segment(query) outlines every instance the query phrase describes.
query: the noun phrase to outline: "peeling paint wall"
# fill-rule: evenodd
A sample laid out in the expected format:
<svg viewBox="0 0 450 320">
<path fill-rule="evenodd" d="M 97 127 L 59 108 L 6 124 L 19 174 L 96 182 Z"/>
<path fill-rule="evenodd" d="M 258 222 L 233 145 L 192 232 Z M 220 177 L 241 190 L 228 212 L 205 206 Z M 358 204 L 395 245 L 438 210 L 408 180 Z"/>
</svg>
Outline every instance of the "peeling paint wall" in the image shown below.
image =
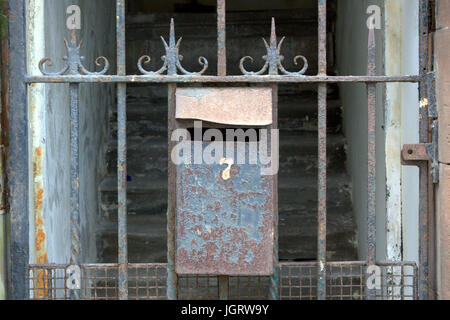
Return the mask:
<svg viewBox="0 0 450 320">
<path fill-rule="evenodd" d="M 399 84 L 378 85 L 377 92 L 377 252 L 377 259 L 406 260 L 417 261 L 418 247 L 418 168 L 401 166 L 400 151 L 403 144 L 418 142 L 418 91 L 417 84 Z M 418 74 L 418 0 L 381 0 L 377 1 L 355 0 L 338 0 L 337 49 L 338 71 L 339 75 L 360 75 L 366 73 L 367 55 L 367 32 L 366 21 L 369 16 L 366 12 L 367 7 L 374 4 L 380 6 L 382 14 L 382 29 L 376 31 L 377 51 L 377 74 L 396 75 Z M 344 128 L 349 144 L 348 168 L 352 175 L 354 212 L 356 216 L 361 260 L 365 257 L 366 230 L 367 204 L 367 102 L 365 85 L 342 84 L 341 88 L 344 111 Z M 382 93 L 385 86 L 386 94 Z"/>
<path fill-rule="evenodd" d="M 367 93 L 365 84 L 342 84 L 340 87 L 344 118 L 344 130 L 348 143 L 348 169 L 351 174 L 353 203 L 358 232 L 359 254 L 360 259 L 365 259 L 366 255 L 367 231 Z M 338 0 L 336 48 L 338 71 L 339 75 L 365 75 L 367 67 L 367 52 L 368 34 L 366 9 L 371 5 L 378 5 L 383 13 L 384 0 Z M 383 128 L 384 122 L 384 110 L 383 86 L 378 84 L 377 89 L 376 149 L 377 173 L 376 189 L 377 239 L 377 259 L 384 259 L 386 245 L 385 222 L 385 203 L 386 191 L 385 187 L 384 134 Z M 384 73 L 383 57 L 384 35 L 381 30 L 375 30 L 376 44 L 377 76 Z"/>
<path fill-rule="evenodd" d="M 385 132 L 386 164 L 386 189 L 387 193 L 386 202 L 386 226 L 387 246 L 386 251 L 387 259 L 392 260 L 402 260 L 401 235 L 402 230 L 401 225 L 402 202 L 401 201 L 401 176 L 402 166 L 400 162 L 402 113 L 402 84 L 398 83 L 386 84 Z M 401 31 L 402 25 L 401 20 L 402 5 L 401 1 L 387 1 L 385 9 L 385 28 L 386 32 L 385 45 L 386 50 L 385 55 L 385 72 L 389 75 L 400 75 L 402 70 L 401 57 L 403 40 Z"/>
<path fill-rule="evenodd" d="M 30 254 L 30 262 L 68 263 L 70 255 L 70 232 L 69 225 L 70 203 L 70 186 L 69 175 L 70 163 L 68 86 L 64 84 L 45 84 L 29 90 L 30 134 L 30 160 L 30 172 L 34 172 L 30 182 L 31 193 L 30 208 L 30 248 L 34 249 Z M 63 0 L 30 0 L 27 25 L 34 22 L 34 26 L 28 28 L 27 46 L 33 45 L 36 50 L 28 50 L 28 61 L 30 73 L 39 74 L 37 63 L 42 57 L 49 57 L 53 59 L 55 71 L 61 69 L 63 62 L 61 58 L 67 54 L 63 38 L 69 39 L 69 31 L 66 27 L 66 7 L 75 4 L 81 7 L 81 29 L 78 33 L 78 38 L 84 40 L 80 51 L 85 58 L 84 63 L 88 70 L 95 70 L 95 57 L 106 55 L 112 63 L 110 70 L 115 70 L 115 2 L 111 0 Z M 105 168 L 104 158 L 108 128 L 108 113 L 114 104 L 114 85 L 98 84 L 86 84 L 80 86 L 80 206 L 82 235 L 81 242 L 82 262 L 96 262 L 95 227 L 98 216 L 98 185 Z"/>
<path fill-rule="evenodd" d="M 402 199 L 402 256 L 403 260 L 418 261 L 419 233 L 418 235 L 419 223 L 419 168 L 408 166 L 402 166 L 402 182 L 401 187 Z M 418 0 L 402 0 L 402 10 L 401 14 L 402 20 L 402 33 L 401 74 L 419 74 L 419 60 L 418 53 L 419 49 L 418 26 L 419 5 Z M 419 142 L 419 105 L 418 84 L 403 84 L 401 87 L 402 107 L 401 144 L 413 144 Z"/>
</svg>

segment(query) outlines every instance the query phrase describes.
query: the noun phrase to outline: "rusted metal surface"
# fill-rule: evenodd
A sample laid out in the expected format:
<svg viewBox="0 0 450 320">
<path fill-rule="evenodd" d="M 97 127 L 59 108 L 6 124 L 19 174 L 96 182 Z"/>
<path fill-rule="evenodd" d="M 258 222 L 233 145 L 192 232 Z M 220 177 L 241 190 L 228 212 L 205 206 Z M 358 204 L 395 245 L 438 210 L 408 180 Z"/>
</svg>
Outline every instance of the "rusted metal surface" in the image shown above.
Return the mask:
<svg viewBox="0 0 450 320">
<path fill-rule="evenodd" d="M 326 41 L 326 30 L 327 2 L 326 0 L 319 0 L 318 7 L 318 41 L 319 45 L 318 52 L 318 64 L 319 62 L 318 73 L 320 75 L 326 75 L 327 69 L 327 56 L 326 51 L 327 53 L 326 46 L 327 42 Z"/>
<path fill-rule="evenodd" d="M 217 65 L 217 76 L 226 76 L 227 72 L 226 38 L 226 0 L 217 0 Z M 218 282 L 219 300 L 227 300 L 229 297 L 229 276 L 218 276 Z"/>
<path fill-rule="evenodd" d="M 128 299 L 128 253 L 127 230 L 127 164 L 126 160 L 127 156 L 126 107 L 126 93 L 127 85 L 120 82 L 117 86 L 117 115 L 118 131 L 117 135 L 118 139 L 118 161 L 117 165 L 118 183 L 118 254 L 119 270 L 118 281 L 119 299 L 124 300 Z M 116 4 L 116 26 L 117 48 L 117 74 L 122 76 L 126 74 L 126 56 L 125 21 L 125 0 L 118 0 Z"/>
<path fill-rule="evenodd" d="M 167 274 L 168 272 L 167 281 L 167 295 L 169 300 L 176 300 L 178 297 L 178 277 L 175 269 L 176 253 L 176 194 L 177 190 L 176 183 L 176 169 L 175 165 L 171 160 L 171 153 L 176 143 L 171 139 L 173 131 L 177 129 L 177 123 L 175 119 L 175 110 L 176 106 L 175 103 L 176 99 L 175 95 L 176 91 L 176 84 L 169 84 L 168 89 L 168 167 L 168 197 L 167 220 Z"/>
<path fill-rule="evenodd" d="M 29 286 L 28 294 L 28 298 L 34 300 L 68 300 L 71 296 L 66 284 L 68 277 L 66 272 L 69 265 L 48 264 L 28 265 L 28 281 L 34 283 Z M 82 300 L 114 300 L 121 299 L 120 294 L 119 281 L 120 265 L 112 263 L 105 263 L 103 264 L 84 264 L 80 266 L 80 280 L 83 289 Z M 127 265 L 127 272 L 129 275 L 129 298 L 135 300 L 162 300 L 167 298 L 166 286 L 167 270 L 167 265 L 163 263 L 153 263 L 149 264 L 135 263 Z M 45 273 L 47 276 L 47 282 L 42 286 L 37 286 L 35 280 L 40 273 Z M 38 295 L 39 290 L 45 292 L 45 297 Z"/>
<path fill-rule="evenodd" d="M 217 76 L 226 76 L 227 71 L 226 68 L 226 0 L 217 0 L 217 26 L 218 34 L 217 38 L 218 48 L 217 52 L 218 58 L 218 64 L 217 71 L 218 69 Z"/>
<path fill-rule="evenodd" d="M 282 74 L 294 76 L 299 76 L 303 75 L 306 71 L 308 67 L 308 63 L 306 58 L 300 55 L 296 56 L 293 63 L 297 65 L 297 61 L 299 58 L 303 60 L 303 67 L 300 71 L 296 72 L 290 72 L 285 69 L 282 64 L 282 60 L 285 58 L 280 53 L 282 44 L 285 38 L 283 37 L 277 45 L 277 42 L 275 24 L 275 20 L 273 17 L 272 19 L 270 41 L 270 45 L 263 37 L 264 44 L 268 53 L 262 58 L 265 60 L 265 63 L 261 70 L 254 72 L 247 71 L 244 67 L 244 62 L 247 58 L 253 63 L 253 58 L 249 56 L 243 57 L 240 61 L 240 69 L 243 74 L 248 75 L 260 75 L 264 74 L 268 70 L 268 75 L 277 75 L 279 69 Z"/>
<path fill-rule="evenodd" d="M 278 200 L 278 174 L 272 176 L 273 188 L 272 203 L 273 201 L 273 257 L 272 261 L 273 267 L 273 272 L 270 278 L 269 293 L 269 299 L 274 300 L 279 300 L 279 256 L 278 252 L 279 248 L 279 238 L 278 229 L 279 223 Z M 270 127 L 271 131 L 270 135 L 273 133 L 272 129 L 278 130 L 278 84 L 271 84 L 272 94 L 272 123 Z M 272 138 L 270 138 L 270 143 L 272 152 L 274 152 L 272 145 Z M 275 143 L 279 146 L 279 140 Z M 279 153 L 279 150 L 277 150 L 277 157 Z"/>
<path fill-rule="evenodd" d="M 318 299 L 325 299 L 326 293 L 326 233 L 327 211 L 326 201 L 327 197 L 326 190 L 327 192 L 327 149 L 326 145 L 327 137 L 326 105 L 327 95 L 327 91 L 326 84 L 320 84 L 318 90 L 318 139 L 319 143 L 318 148 L 319 156 L 318 167 L 318 238 L 317 255 L 319 263 L 318 266 Z"/>
<path fill-rule="evenodd" d="M 365 271 L 367 266 L 365 261 L 348 261 L 346 262 L 328 262 L 327 298 L 335 300 L 359 300 L 366 299 Z M 381 269 L 381 289 L 377 291 L 377 299 L 417 300 L 417 265 L 413 262 L 376 262 Z M 317 262 L 281 262 L 280 267 L 280 300 L 311 300 L 317 298 L 316 288 L 317 278 Z M 167 300 L 166 280 L 167 276 L 167 264 L 161 263 L 130 263 L 127 268 L 130 276 L 129 298 L 135 300 Z M 47 264 L 45 265 L 29 265 L 27 277 L 28 281 L 28 298 L 34 300 L 66 300 L 70 297 L 65 283 L 67 279 L 66 270 L 68 265 Z M 83 285 L 83 300 L 118 300 L 118 264 L 91 264 L 81 265 L 81 281 Z M 218 277 L 205 275 L 180 276 L 179 285 L 181 299 L 218 299 Z M 234 299 L 244 299 L 261 300 L 267 298 L 269 285 L 267 277 L 259 277 L 239 276 L 229 278 L 229 298 Z M 35 286 L 35 278 L 42 270 L 48 274 L 48 284 L 45 288 Z M 389 292 L 394 282 L 402 284 L 397 295 L 393 297 Z M 46 299 L 35 295 L 38 290 L 45 290 Z M 394 268 L 401 270 L 395 274 L 391 273 Z"/>
<path fill-rule="evenodd" d="M 368 297 L 366 284 L 367 276 L 366 270 L 368 266 L 366 261 L 347 261 L 343 262 L 328 262 L 327 265 L 326 298 L 332 300 L 364 300 Z M 380 269 L 380 289 L 376 290 L 374 299 L 379 300 L 417 300 L 417 265 L 413 262 L 402 261 L 400 262 L 377 262 L 376 264 Z M 318 298 L 317 285 L 318 279 L 316 270 L 318 262 L 284 262 L 280 264 L 280 299 L 285 300 L 313 300 Z M 398 283 L 396 294 L 392 296 L 392 293 L 395 283 Z M 393 270 L 399 270 L 395 274 Z"/>
<path fill-rule="evenodd" d="M 203 76 L 163 75 L 138 75 L 116 76 L 111 75 L 97 76 L 73 76 L 68 75 L 64 76 L 25 76 L 25 83 L 121 83 L 338 83 L 342 82 L 347 83 L 380 83 L 399 82 L 416 83 L 420 82 L 420 77 L 415 75 L 395 76 L 330 76 L 326 75 L 306 76 L 269 75 L 261 76 L 252 75 L 238 76 Z"/>
<path fill-rule="evenodd" d="M 368 111 L 368 191 L 367 206 L 368 210 L 367 215 L 367 264 L 370 266 L 374 265 L 376 261 L 376 84 L 368 84 L 367 87 Z M 375 57 L 376 49 L 374 28 L 369 28 L 368 49 L 368 57 L 367 74 L 371 76 L 376 75 L 376 62 Z M 374 299 L 376 294 L 373 288 L 372 290 L 368 290 L 369 299 Z"/>
<path fill-rule="evenodd" d="M 428 183 L 429 177 L 429 165 L 426 161 L 420 165 L 419 182 L 419 295 L 420 299 L 425 300 L 430 299 L 429 272 L 429 242 L 430 238 L 429 231 L 429 220 L 430 210 L 429 198 L 429 187 Z M 428 19 L 429 7 L 429 0 L 420 0 L 419 6 L 419 75 L 421 80 L 419 84 L 419 98 L 422 103 L 427 99 L 427 88 L 425 80 L 425 76 L 428 70 L 429 51 L 428 43 L 429 23 Z M 421 107 L 419 110 L 419 143 L 428 143 L 428 107 Z"/>
<path fill-rule="evenodd" d="M 418 165 L 417 161 L 427 161 L 431 159 L 431 157 L 428 152 L 428 150 L 431 145 L 432 144 L 405 144 L 407 145 L 403 145 L 402 152 L 401 151 L 402 161 L 402 165 Z"/>
<path fill-rule="evenodd" d="M 237 156 L 232 159 L 235 164 L 231 165 L 229 178 L 224 176 L 226 168 L 218 164 L 205 165 L 189 164 L 182 164 L 177 167 L 177 204 L 176 208 L 177 238 L 176 271 L 180 274 L 252 275 L 270 275 L 273 271 L 273 201 L 272 197 L 274 192 L 272 176 L 261 176 L 261 164 L 238 164 Z M 246 145 L 244 153 L 248 156 L 250 146 Z M 238 147 L 233 154 L 237 154 Z M 244 152 L 243 148 L 238 152 Z"/>
<path fill-rule="evenodd" d="M 322 83 L 318 87 L 318 162 L 318 242 L 317 251 L 318 267 L 317 271 L 318 275 L 317 292 L 317 296 L 319 300 L 324 300 L 326 297 L 326 233 L 327 209 L 326 202 L 327 197 L 326 193 L 327 181 L 327 156 L 326 152 L 327 120 L 327 115 L 326 111 L 327 105 L 327 85 Z M 318 50 L 318 60 L 319 66 L 318 71 L 319 75 L 326 75 L 327 68 L 326 53 L 326 11 L 327 7 L 326 0 L 320 0 L 318 6 L 318 41 L 319 45 Z"/>
<path fill-rule="evenodd" d="M 138 67 L 139 71 L 145 75 L 159 75 L 166 71 L 168 75 L 177 75 L 177 70 L 181 71 L 185 75 L 201 75 L 207 70 L 208 66 L 208 61 L 203 57 L 199 57 L 199 64 L 203 66 L 202 70 L 198 72 L 190 72 L 186 70 L 182 67 L 181 62 L 183 60 L 183 56 L 179 54 L 179 49 L 181 42 L 182 38 L 179 38 L 177 42 L 175 42 L 175 30 L 174 21 L 172 17 L 170 24 L 170 29 L 169 44 L 161 37 L 166 53 L 166 55 L 161 57 L 163 62 L 163 66 L 159 70 L 155 71 L 148 71 L 143 68 L 143 64 L 149 64 L 151 60 L 150 56 L 146 55 L 142 56 L 138 61 Z"/>
<path fill-rule="evenodd" d="M 249 88 L 242 87 L 240 88 L 178 88 L 176 92 L 176 119 L 194 119 L 224 124 L 253 126 L 270 125 L 272 122 L 272 88 Z"/>
<path fill-rule="evenodd" d="M 76 37 L 76 31 L 72 30 L 70 43 L 65 38 L 64 42 L 66 47 L 68 51 L 68 56 L 63 57 L 63 60 L 67 62 L 63 69 L 57 72 L 50 72 L 45 69 L 46 64 L 52 67 L 53 63 L 51 58 L 43 58 L 39 64 L 39 68 L 43 75 L 48 76 L 61 76 L 65 74 L 76 75 L 82 74 L 91 76 L 96 75 L 104 75 L 108 71 L 109 67 L 109 62 L 106 58 L 102 56 L 97 58 L 95 62 L 97 66 L 101 66 L 101 61 L 103 61 L 103 69 L 98 72 L 90 72 L 83 66 L 82 61 L 84 57 L 80 55 L 80 48 L 82 44 L 81 40 L 78 44 Z"/>
<path fill-rule="evenodd" d="M 70 215 L 71 243 L 71 250 L 70 261 L 72 265 L 80 265 L 80 240 L 81 238 L 79 202 L 79 130 L 79 84 L 70 84 L 70 124 L 70 182 L 71 186 L 70 203 L 71 210 Z M 79 292 L 77 289 L 71 291 L 71 297 L 74 299 L 80 299 Z"/>
</svg>

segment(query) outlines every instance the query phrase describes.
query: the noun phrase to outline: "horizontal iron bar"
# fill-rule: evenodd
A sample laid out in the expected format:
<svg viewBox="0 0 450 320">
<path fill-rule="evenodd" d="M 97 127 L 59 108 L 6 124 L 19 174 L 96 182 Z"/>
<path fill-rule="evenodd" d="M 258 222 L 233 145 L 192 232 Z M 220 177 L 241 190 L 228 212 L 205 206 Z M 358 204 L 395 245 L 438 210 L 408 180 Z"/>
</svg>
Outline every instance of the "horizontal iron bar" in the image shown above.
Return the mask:
<svg viewBox="0 0 450 320">
<path fill-rule="evenodd" d="M 25 83 L 121 83 L 228 83 L 232 82 L 249 83 L 326 83 L 349 82 L 374 83 L 397 82 L 406 82 L 417 83 L 421 81 L 420 77 L 416 75 L 394 76 L 285 76 L 279 75 L 275 76 L 271 75 L 259 76 L 184 76 L 180 75 L 168 76 L 167 75 L 157 76 L 130 75 L 126 76 L 107 75 L 95 76 L 73 76 L 68 75 L 64 76 L 25 76 Z"/>
<path fill-rule="evenodd" d="M 415 265 L 417 264 L 413 261 L 378 261 L 374 264 L 381 267 L 386 266 L 404 266 Z M 337 261 L 333 262 L 327 261 L 327 266 L 337 266 L 356 265 L 365 266 L 367 265 L 367 261 Z M 301 262 L 279 262 L 284 266 L 305 266 L 316 265 L 319 263 L 316 261 L 303 261 Z"/>
<path fill-rule="evenodd" d="M 382 267 L 385 266 L 403 266 L 416 265 L 416 262 L 412 261 L 378 261 L 374 264 Z M 29 264 L 28 269 L 62 268 L 66 268 L 70 266 L 70 264 Z M 367 265 L 367 261 L 335 261 L 333 262 L 327 261 L 328 266 L 360 265 L 363 266 Z M 119 264 L 117 263 L 89 263 L 87 264 L 83 264 L 79 267 L 86 268 L 109 268 L 114 267 L 118 268 Z M 167 263 L 128 263 L 129 268 L 144 267 L 167 267 Z M 316 261 L 288 262 L 280 261 L 280 264 L 287 266 L 291 265 L 294 266 L 306 266 L 313 265 L 319 263 Z"/>
</svg>

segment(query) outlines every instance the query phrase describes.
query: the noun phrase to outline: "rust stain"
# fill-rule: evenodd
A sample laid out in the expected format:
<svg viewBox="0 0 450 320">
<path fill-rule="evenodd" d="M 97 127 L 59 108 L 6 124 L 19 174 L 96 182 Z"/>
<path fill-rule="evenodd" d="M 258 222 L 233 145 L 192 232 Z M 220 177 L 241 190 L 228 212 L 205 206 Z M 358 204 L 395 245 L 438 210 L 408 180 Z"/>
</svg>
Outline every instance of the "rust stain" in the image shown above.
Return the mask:
<svg viewBox="0 0 450 320">
<path fill-rule="evenodd" d="M 242 87 L 238 88 L 177 88 L 176 95 L 176 119 L 193 119 L 231 125 L 270 125 L 272 122 L 272 90 L 269 88 L 255 88 Z"/>
<path fill-rule="evenodd" d="M 42 249 L 42 247 L 46 237 L 44 231 L 41 229 L 39 229 L 36 234 L 36 249 L 39 253 Z"/>
<path fill-rule="evenodd" d="M 48 262 L 46 247 L 46 235 L 44 229 L 43 214 L 44 192 L 42 181 L 42 160 L 43 152 L 41 146 L 34 148 L 33 167 L 33 173 L 35 196 L 34 195 L 35 211 L 35 250 L 36 260 L 38 264 L 47 264 Z M 47 279 L 47 271 L 41 270 L 38 274 L 35 281 L 35 286 L 40 289 L 35 292 L 37 298 L 47 298 L 49 293 L 48 287 L 49 283 Z"/>
<path fill-rule="evenodd" d="M 36 149 L 35 147 L 35 156 L 33 160 L 33 173 L 34 177 L 40 176 L 42 171 L 41 169 L 42 167 L 41 162 L 42 156 L 42 152 L 41 147 L 37 147 Z"/>
<path fill-rule="evenodd" d="M 38 211 L 41 210 L 43 203 L 43 197 L 44 191 L 43 189 L 39 189 L 36 194 L 36 204 L 35 208 L 37 212 Z M 39 219 L 40 219 L 40 217 L 36 218 Z"/>
<path fill-rule="evenodd" d="M 181 274 L 250 275 L 267 275 L 272 274 L 273 270 L 272 258 L 274 233 L 273 226 L 273 186 L 271 177 L 260 176 L 259 165 L 231 165 L 227 172 L 223 165 L 231 163 L 222 162 L 222 165 L 177 167 L 178 173 L 177 243 L 176 266 L 177 272 Z M 201 191 L 206 190 L 206 194 Z"/>
</svg>

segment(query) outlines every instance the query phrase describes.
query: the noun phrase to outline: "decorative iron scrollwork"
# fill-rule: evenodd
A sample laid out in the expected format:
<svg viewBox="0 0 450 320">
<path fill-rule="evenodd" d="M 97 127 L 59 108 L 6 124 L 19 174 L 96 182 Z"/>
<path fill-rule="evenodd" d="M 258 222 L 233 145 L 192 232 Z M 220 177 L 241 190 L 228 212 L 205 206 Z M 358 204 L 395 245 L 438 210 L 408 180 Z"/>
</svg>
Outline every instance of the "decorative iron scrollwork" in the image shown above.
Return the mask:
<svg viewBox="0 0 450 320">
<path fill-rule="evenodd" d="M 107 58 L 103 56 L 98 57 L 95 61 L 96 66 L 102 66 L 101 60 L 104 66 L 102 70 L 98 72 L 90 72 L 83 66 L 82 62 L 85 58 L 80 55 L 80 48 L 82 44 L 81 40 L 78 45 L 74 31 L 71 36 L 70 44 L 65 38 L 64 41 L 65 45 L 68 51 L 68 55 L 63 57 L 63 60 L 66 61 L 66 64 L 62 70 L 58 72 L 49 72 L 45 70 L 45 66 L 52 66 L 53 62 L 51 58 L 43 58 L 39 63 L 39 68 L 43 75 L 50 76 L 58 76 L 66 74 L 73 75 L 103 75 L 108 71 L 109 67 L 109 62 Z"/>
<path fill-rule="evenodd" d="M 207 59 L 202 56 L 198 60 L 200 65 L 203 66 L 202 70 L 198 72 L 190 72 L 184 69 L 181 63 L 183 56 L 179 54 L 179 49 L 182 38 L 181 36 L 175 44 L 175 32 L 174 21 L 172 17 L 170 25 L 169 45 L 161 35 L 161 38 L 165 48 L 166 55 L 162 56 L 163 66 L 159 70 L 155 71 L 148 71 L 144 69 L 143 65 L 149 64 L 151 60 L 150 56 L 146 55 L 142 56 L 138 61 L 137 65 L 140 72 L 145 75 L 157 75 L 161 74 L 167 70 L 168 75 L 177 75 L 177 70 L 181 71 L 185 75 L 201 75 L 206 71 L 208 67 L 208 63 Z"/>
<path fill-rule="evenodd" d="M 297 65 L 298 58 L 303 60 L 303 67 L 300 71 L 296 72 L 290 72 L 285 69 L 282 64 L 284 57 L 280 54 L 280 50 L 285 37 L 283 37 L 277 45 L 277 41 L 275 27 L 275 20 L 273 17 L 272 20 L 270 42 L 270 46 L 264 38 L 263 39 L 267 51 L 267 55 L 262 57 L 265 61 L 265 63 L 261 70 L 255 72 L 247 71 L 244 67 L 244 63 L 247 58 L 253 63 L 254 59 L 250 56 L 246 56 L 241 59 L 239 67 L 242 73 L 246 75 L 262 75 L 268 70 L 269 75 L 277 75 L 279 70 L 282 74 L 287 75 L 299 76 L 304 75 L 308 68 L 308 64 L 307 60 L 303 55 L 299 55 L 294 58 L 294 64 Z"/>
</svg>

